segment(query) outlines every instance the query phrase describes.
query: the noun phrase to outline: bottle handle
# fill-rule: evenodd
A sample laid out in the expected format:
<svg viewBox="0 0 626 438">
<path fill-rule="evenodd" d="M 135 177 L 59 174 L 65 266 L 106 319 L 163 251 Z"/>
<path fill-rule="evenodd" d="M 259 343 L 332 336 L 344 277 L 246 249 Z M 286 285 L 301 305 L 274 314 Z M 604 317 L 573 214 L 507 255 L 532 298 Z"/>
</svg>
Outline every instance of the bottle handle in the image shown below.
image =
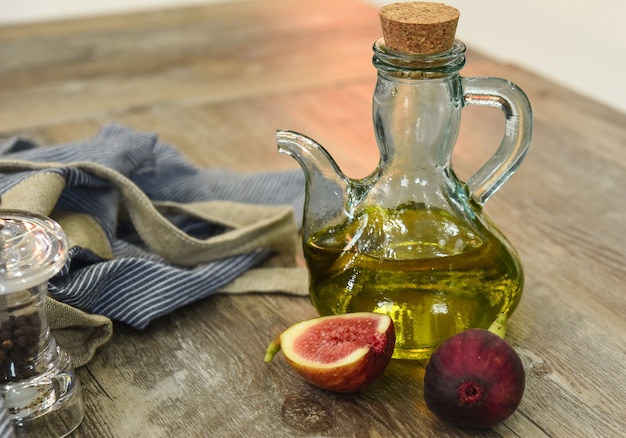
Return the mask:
<svg viewBox="0 0 626 438">
<path fill-rule="evenodd" d="M 532 113 L 530 104 L 524 92 L 516 85 L 504 79 L 485 77 L 461 78 L 464 102 L 465 105 L 482 105 L 498 107 L 505 114 L 505 131 L 504 136 L 498 148 L 492 157 L 471 177 L 466 181 L 472 198 L 482 206 L 508 179 L 517 169 L 529 148 L 532 131 Z"/>
</svg>

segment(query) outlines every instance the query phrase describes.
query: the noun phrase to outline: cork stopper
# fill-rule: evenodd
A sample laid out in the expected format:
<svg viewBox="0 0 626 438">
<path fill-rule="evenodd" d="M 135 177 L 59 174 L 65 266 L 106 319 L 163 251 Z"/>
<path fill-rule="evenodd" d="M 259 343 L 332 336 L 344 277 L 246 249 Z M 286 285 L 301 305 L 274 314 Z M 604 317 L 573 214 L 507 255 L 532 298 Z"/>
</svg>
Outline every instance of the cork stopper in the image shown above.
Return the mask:
<svg viewBox="0 0 626 438">
<path fill-rule="evenodd" d="M 454 44 L 456 28 L 460 14 L 456 8 L 441 3 L 425 2 L 399 2 L 383 6 L 379 12 L 385 44 L 387 48 L 397 52 L 411 54 L 430 54 L 442 52 L 450 49 Z"/>
</svg>

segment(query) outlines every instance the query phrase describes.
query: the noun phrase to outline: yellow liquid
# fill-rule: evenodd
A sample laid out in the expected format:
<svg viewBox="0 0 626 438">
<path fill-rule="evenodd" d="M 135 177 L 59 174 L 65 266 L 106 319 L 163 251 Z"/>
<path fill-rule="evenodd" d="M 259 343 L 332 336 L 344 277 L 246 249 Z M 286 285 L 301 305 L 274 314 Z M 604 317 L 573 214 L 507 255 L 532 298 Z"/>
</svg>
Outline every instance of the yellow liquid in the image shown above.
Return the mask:
<svg viewBox="0 0 626 438">
<path fill-rule="evenodd" d="M 490 232 L 478 220 L 468 227 L 441 210 L 410 208 L 400 208 L 395 210 L 370 209 L 349 223 L 312 235 L 305 243 L 305 252 L 311 279 L 311 300 L 321 315 L 338 314 L 360 311 L 370 311 L 388 314 L 394 320 L 396 332 L 396 345 L 393 358 L 426 359 L 440 343 L 452 335 L 471 327 L 487 328 L 500 312 L 511 313 L 520 300 L 523 284 L 522 269 L 516 254 L 505 242 Z"/>
</svg>

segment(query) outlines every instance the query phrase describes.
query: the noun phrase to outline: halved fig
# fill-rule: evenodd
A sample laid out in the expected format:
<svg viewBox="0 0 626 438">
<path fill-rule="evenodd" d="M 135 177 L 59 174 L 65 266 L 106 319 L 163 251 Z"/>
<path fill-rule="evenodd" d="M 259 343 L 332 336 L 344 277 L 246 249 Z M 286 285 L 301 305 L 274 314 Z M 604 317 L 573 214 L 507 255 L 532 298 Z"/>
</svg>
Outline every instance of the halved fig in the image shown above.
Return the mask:
<svg viewBox="0 0 626 438">
<path fill-rule="evenodd" d="M 371 384 L 382 374 L 389 363 L 395 346 L 395 332 L 393 322 L 388 315 L 364 312 L 314 318 L 296 323 L 278 336 L 268 347 L 264 360 L 268 364 L 281 349 L 287 362 L 311 384 L 324 389 L 339 392 L 356 392 Z"/>
</svg>

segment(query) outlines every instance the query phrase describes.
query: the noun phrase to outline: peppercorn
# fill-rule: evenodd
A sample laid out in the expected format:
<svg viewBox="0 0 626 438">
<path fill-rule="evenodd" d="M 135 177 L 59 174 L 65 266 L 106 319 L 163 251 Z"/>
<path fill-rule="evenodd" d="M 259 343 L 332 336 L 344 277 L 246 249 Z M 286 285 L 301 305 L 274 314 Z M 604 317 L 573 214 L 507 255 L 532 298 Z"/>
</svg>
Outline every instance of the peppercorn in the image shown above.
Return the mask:
<svg viewBox="0 0 626 438">
<path fill-rule="evenodd" d="M 18 381 L 30 378 L 37 374 L 35 369 L 37 364 L 37 355 L 39 351 L 39 336 L 41 328 L 41 320 L 39 314 L 35 312 L 30 314 L 14 315 L 10 315 L 8 320 L 1 323 L 0 328 L 0 382 Z"/>
</svg>

